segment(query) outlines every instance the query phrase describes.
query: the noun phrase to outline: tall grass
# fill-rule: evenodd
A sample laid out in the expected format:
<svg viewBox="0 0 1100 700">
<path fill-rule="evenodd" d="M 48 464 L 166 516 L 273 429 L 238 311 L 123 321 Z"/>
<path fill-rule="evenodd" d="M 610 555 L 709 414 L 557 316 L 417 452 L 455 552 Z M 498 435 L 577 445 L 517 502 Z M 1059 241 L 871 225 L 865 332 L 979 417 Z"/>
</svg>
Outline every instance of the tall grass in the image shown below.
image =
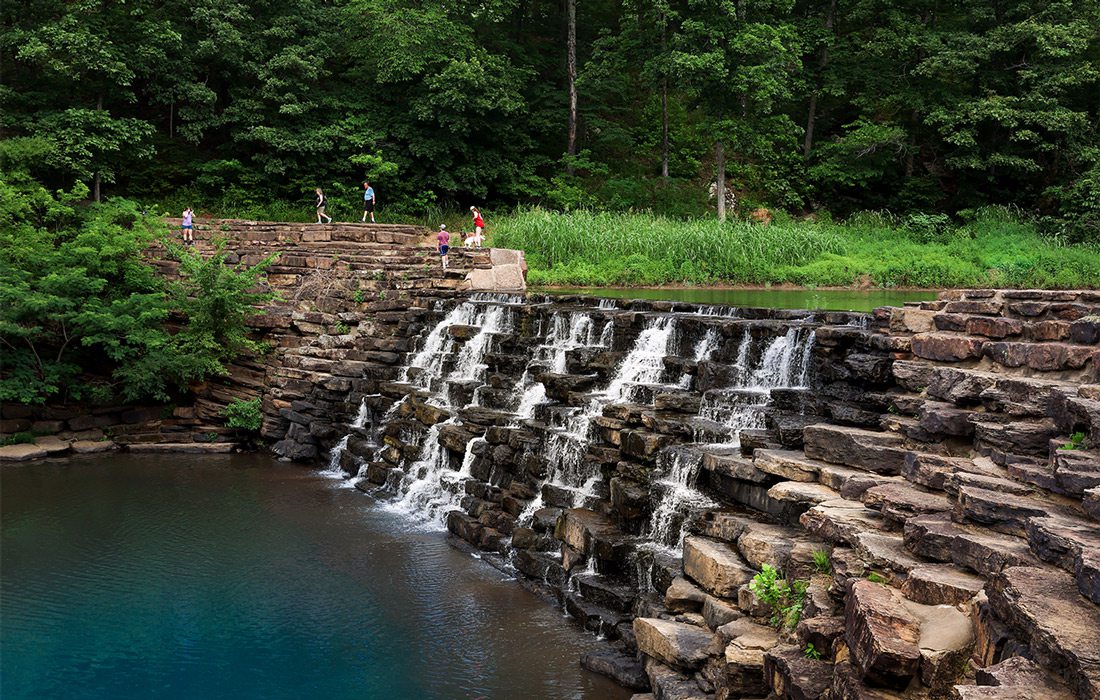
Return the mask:
<svg viewBox="0 0 1100 700">
<path fill-rule="evenodd" d="M 961 286 L 1008 287 L 1100 287 L 1100 249 L 1084 246 L 1062 246 L 1040 236 L 1033 226 L 1000 209 L 981 212 L 968 225 L 956 226 L 944 217 L 920 216 L 901 219 L 885 214 L 863 214 L 844 223 L 778 220 L 769 227 L 750 223 L 668 219 L 646 214 L 595 213 L 583 211 L 562 215 L 532 208 L 491 221 L 492 245 L 522 249 L 527 253 L 530 283 L 538 285 L 635 285 L 728 283 L 733 284 L 787 283 L 818 286 L 943 287 Z"/>
<path fill-rule="evenodd" d="M 517 212 L 514 216 L 497 219 L 492 228 L 492 245 L 524 249 L 527 254 L 533 282 L 564 284 L 611 284 L 644 285 L 677 282 L 709 282 L 728 279 L 759 284 L 770 280 L 774 269 L 791 263 L 807 264 L 823 255 L 842 252 L 842 239 L 824 227 L 812 224 L 795 227 L 765 227 L 742 223 L 720 223 L 712 219 L 676 220 L 652 215 L 580 212 L 563 215 L 535 209 Z"/>
</svg>

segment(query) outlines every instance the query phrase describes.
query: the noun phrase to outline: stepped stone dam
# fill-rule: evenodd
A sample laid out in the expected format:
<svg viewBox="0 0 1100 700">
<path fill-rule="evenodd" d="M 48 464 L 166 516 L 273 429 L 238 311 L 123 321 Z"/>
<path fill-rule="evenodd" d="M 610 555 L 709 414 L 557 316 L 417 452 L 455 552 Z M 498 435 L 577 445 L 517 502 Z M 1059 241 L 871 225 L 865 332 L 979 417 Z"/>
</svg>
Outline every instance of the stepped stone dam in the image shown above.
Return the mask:
<svg viewBox="0 0 1100 700">
<path fill-rule="evenodd" d="M 493 268 L 492 251 L 461 251 L 445 276 L 426 248 L 413 250 L 375 227 L 282 227 L 236 222 L 227 226 L 242 259 L 282 247 L 286 252 L 268 281 L 285 292 L 252 323 L 275 351 L 237 364 L 230 376 L 201 386 L 189 420 L 210 422 L 231 399 L 263 397 L 263 437 L 278 455 L 327 469 L 419 527 L 445 528 L 464 546 L 549 596 L 578 623 L 607 640 L 606 648 L 582 658 L 582 664 L 656 700 L 760 698 L 876 700 L 907 698 L 1100 700 L 1100 291 L 964 290 L 943 292 L 938 300 L 865 313 L 799 311 L 469 291 L 469 271 Z M 139 447 L 164 435 L 152 420 L 115 440 Z"/>
</svg>

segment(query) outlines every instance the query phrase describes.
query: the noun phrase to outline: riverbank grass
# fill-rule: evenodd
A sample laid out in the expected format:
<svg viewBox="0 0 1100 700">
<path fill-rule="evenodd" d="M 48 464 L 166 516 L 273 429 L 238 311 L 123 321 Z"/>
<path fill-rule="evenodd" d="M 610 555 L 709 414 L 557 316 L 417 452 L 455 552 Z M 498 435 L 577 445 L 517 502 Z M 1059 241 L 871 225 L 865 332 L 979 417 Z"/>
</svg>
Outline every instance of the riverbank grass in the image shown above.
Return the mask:
<svg viewBox="0 0 1100 700">
<path fill-rule="evenodd" d="M 491 245 L 525 250 L 531 286 L 643 286 L 669 284 L 793 284 L 806 286 L 941 287 L 1001 287 L 1076 288 L 1100 286 L 1100 246 L 1064 246 L 1039 234 L 1034 226 L 1001 209 L 983 210 L 969 224 L 951 225 L 941 218 L 913 218 L 902 220 L 876 213 L 858 215 L 843 223 L 782 220 L 767 226 L 752 223 L 668 219 L 647 214 L 576 212 L 560 214 L 532 208 L 491 221 Z"/>
</svg>

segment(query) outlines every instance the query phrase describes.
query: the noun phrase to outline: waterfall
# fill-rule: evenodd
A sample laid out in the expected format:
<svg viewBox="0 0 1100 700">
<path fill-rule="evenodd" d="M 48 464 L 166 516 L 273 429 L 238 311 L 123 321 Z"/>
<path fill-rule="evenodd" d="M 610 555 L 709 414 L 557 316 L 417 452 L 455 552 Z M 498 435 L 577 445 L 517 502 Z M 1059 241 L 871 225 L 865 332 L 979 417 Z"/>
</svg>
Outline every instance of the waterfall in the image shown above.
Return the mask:
<svg viewBox="0 0 1100 700">
<path fill-rule="evenodd" d="M 495 336 L 514 331 L 513 297 L 501 295 L 476 295 L 473 299 L 457 306 L 428 333 L 423 349 L 413 357 L 401 375 L 406 381 L 410 379 L 409 367 L 421 368 L 423 372 L 411 378 L 416 385 L 431 392 L 428 402 L 438 405 L 457 408 L 454 389 L 464 383 L 483 382 L 486 369 L 485 356 L 492 348 Z M 453 416 L 429 427 L 417 459 L 386 486 L 397 495 L 388 507 L 397 512 L 430 526 L 444 526 L 449 511 L 459 508 L 465 495 L 464 484 L 469 479 L 474 457 L 473 446 L 484 439 L 477 435 L 467 442 L 460 469 L 454 470 L 449 452 L 439 441 L 444 426 L 457 424 L 457 417 Z M 454 325 L 478 327 L 478 331 L 461 345 L 451 336 L 450 329 Z M 477 405 L 478 397 L 476 389 L 468 406 Z"/>
<path fill-rule="evenodd" d="M 374 427 L 373 413 L 367 403 L 368 397 L 364 396 L 361 400 L 356 417 L 350 425 L 351 430 L 338 441 L 329 452 L 329 462 L 327 468 L 322 472 L 342 479 L 346 477 L 340 465 L 342 455 L 346 452 L 349 440 L 355 429 L 363 429 L 369 422 L 374 433 Z"/>
<path fill-rule="evenodd" d="M 660 462 L 668 462 L 666 474 L 653 483 L 660 496 L 651 514 L 648 535 L 655 545 L 680 549 L 685 535 L 683 520 L 691 510 L 714 507 L 718 504 L 695 488 L 702 462 L 702 455 L 681 449 L 665 450 L 658 465 L 664 467 Z"/>
<path fill-rule="evenodd" d="M 546 402 L 545 386 L 532 376 L 531 367 L 545 367 L 551 372 L 561 374 L 567 371 L 568 351 L 584 347 L 608 347 L 610 342 L 608 331 L 613 325 L 611 321 L 607 321 L 602 331 L 597 334 L 595 321 L 587 312 L 575 311 L 570 313 L 554 312 L 550 322 L 550 330 L 543 343 L 536 347 L 517 385 L 522 392 L 516 409 L 517 419 L 522 420 L 532 417 L 535 406 Z"/>
<path fill-rule="evenodd" d="M 733 384 L 726 389 L 709 391 L 704 394 L 699 416 L 724 425 L 729 431 L 729 442 L 722 449 L 735 449 L 740 446 L 739 435 L 742 430 L 763 426 L 763 415 L 760 410 L 766 405 L 772 389 L 787 387 L 802 387 L 807 385 L 815 333 L 802 328 L 790 328 L 787 333 L 768 342 L 755 365 L 749 365 L 753 340 L 747 329 L 739 345 Z M 653 482 L 658 496 L 649 521 L 648 535 L 655 545 L 661 547 L 680 547 L 684 536 L 683 520 L 691 510 L 715 506 L 713 501 L 695 487 L 701 462 L 701 455 L 685 454 L 686 450 L 672 448 L 661 454 L 665 475 Z"/>
<path fill-rule="evenodd" d="M 593 394 L 584 409 L 574 409 L 565 419 L 563 426 L 547 430 L 544 448 L 549 471 L 541 486 L 548 484 L 572 493 L 572 506 L 580 506 L 586 499 L 595 497 L 594 488 L 602 476 L 599 470 L 585 464 L 584 457 L 591 439 L 591 420 L 602 413 L 605 406 L 627 399 L 633 387 L 639 384 L 650 384 L 659 382 L 665 372 L 664 361 L 674 337 L 676 326 L 674 317 L 662 317 L 649 321 L 637 338 L 605 389 Z"/>
</svg>

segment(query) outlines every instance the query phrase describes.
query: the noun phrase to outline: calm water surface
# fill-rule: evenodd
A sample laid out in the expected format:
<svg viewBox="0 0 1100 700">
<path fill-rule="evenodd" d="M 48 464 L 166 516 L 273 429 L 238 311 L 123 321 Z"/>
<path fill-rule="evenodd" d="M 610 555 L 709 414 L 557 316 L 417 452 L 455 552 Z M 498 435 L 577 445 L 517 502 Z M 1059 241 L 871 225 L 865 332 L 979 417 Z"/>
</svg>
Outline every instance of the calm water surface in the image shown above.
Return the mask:
<svg viewBox="0 0 1100 700">
<path fill-rule="evenodd" d="M 550 289 L 530 288 L 531 293 L 564 294 L 582 294 L 607 298 L 663 300 L 731 306 L 825 310 L 869 311 L 879 306 L 900 306 L 907 301 L 921 301 L 935 299 L 938 294 L 937 290 L 838 290 L 673 288 L 651 289 L 602 287 L 604 288 L 558 288 Z"/>
<path fill-rule="evenodd" d="M 485 564 L 448 546 L 442 533 L 418 531 L 360 493 L 302 468 L 277 463 L 264 456 L 114 456 L 0 467 L 0 696 L 5 700 L 32 698 L 357 698 L 627 698 L 629 693 L 578 666 L 578 655 L 598 643 L 563 617 L 560 611 Z"/>
</svg>

